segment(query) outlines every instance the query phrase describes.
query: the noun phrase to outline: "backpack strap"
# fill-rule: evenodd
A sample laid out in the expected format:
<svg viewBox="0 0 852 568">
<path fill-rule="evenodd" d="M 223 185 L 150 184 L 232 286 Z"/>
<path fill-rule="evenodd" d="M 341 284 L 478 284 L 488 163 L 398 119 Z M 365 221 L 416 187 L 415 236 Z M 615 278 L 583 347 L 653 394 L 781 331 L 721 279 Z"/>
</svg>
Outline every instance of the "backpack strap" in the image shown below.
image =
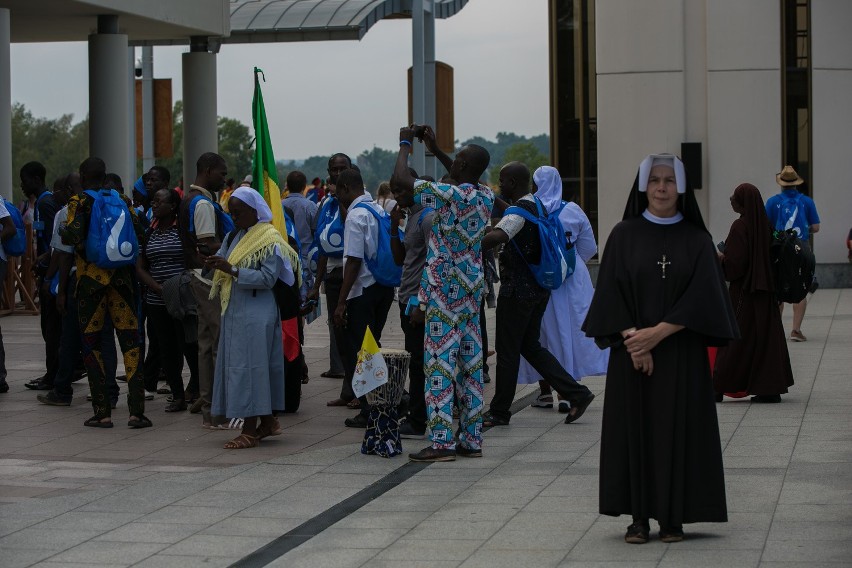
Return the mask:
<svg viewBox="0 0 852 568">
<path fill-rule="evenodd" d="M 424 207 L 420 214 L 417 224 L 420 226 L 422 225 L 422 222 L 426 214 L 427 214 L 434 211 L 434 208 L 430 207 Z"/>
</svg>

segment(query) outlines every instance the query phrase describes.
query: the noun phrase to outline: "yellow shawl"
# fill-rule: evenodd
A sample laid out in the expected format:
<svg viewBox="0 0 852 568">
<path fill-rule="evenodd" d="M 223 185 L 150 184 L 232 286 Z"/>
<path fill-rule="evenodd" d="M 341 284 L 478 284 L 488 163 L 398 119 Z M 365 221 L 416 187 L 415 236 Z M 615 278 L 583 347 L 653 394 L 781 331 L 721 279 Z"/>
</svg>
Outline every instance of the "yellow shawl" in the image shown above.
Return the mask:
<svg viewBox="0 0 852 568">
<path fill-rule="evenodd" d="M 301 288 L 301 263 L 298 255 L 289 245 L 278 231 L 270 223 L 257 223 L 248 229 L 242 238 L 233 249 L 227 259 L 230 264 L 238 268 L 252 268 L 271 255 L 275 253 L 275 247 L 278 246 L 291 265 L 295 276 L 297 286 Z M 222 314 L 226 311 L 230 299 L 233 281 L 233 275 L 217 270 L 214 276 L 209 298 L 212 299 L 219 294 Z"/>
</svg>

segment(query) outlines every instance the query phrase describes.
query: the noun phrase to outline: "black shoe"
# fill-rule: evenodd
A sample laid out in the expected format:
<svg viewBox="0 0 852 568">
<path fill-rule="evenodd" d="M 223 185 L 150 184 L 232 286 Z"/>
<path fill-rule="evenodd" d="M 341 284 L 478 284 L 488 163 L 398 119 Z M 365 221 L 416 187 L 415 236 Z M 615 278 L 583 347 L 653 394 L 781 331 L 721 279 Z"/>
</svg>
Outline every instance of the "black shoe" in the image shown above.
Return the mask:
<svg viewBox="0 0 852 568">
<path fill-rule="evenodd" d="M 127 424 L 130 428 L 135 429 L 143 428 L 152 427 L 152 423 L 145 415 L 141 415 L 137 418 L 133 418 L 129 419 Z"/>
<path fill-rule="evenodd" d="M 723 393 L 715 393 L 715 402 L 719 403 L 723 402 L 724 397 Z"/>
<path fill-rule="evenodd" d="M 319 375 L 323 378 L 327 378 L 340 379 L 346 378 L 344 373 L 333 372 L 330 370 L 324 372 Z"/>
<path fill-rule="evenodd" d="M 491 382 L 491 378 L 489 373 L 483 373 L 483 383 L 487 384 Z"/>
<path fill-rule="evenodd" d="M 49 391 L 53 389 L 53 384 L 46 381 L 44 377 L 40 377 L 27 382 L 24 386 L 31 390 L 44 390 Z"/>
<path fill-rule="evenodd" d="M 456 450 L 456 455 L 460 457 L 475 458 L 482 457 L 482 452 L 481 448 L 479 449 L 467 448 L 457 443 Z"/>
<path fill-rule="evenodd" d="M 42 403 L 46 405 L 55 406 L 70 406 L 71 398 L 65 399 L 61 398 L 57 395 L 55 391 L 50 391 L 45 394 L 41 394 L 37 395 L 37 400 Z"/>
<path fill-rule="evenodd" d="M 0 394 L 5 393 L 9 391 L 9 387 L 8 383 L 4 380 L 5 381 L 0 382 Z"/>
<path fill-rule="evenodd" d="M 456 450 L 442 449 L 436 449 L 429 446 L 417 453 L 409 454 L 409 460 L 415 462 L 438 462 L 455 461 L 457 452 Z"/>
<path fill-rule="evenodd" d="M 594 399 L 595 395 L 590 392 L 589 393 L 588 397 L 579 401 L 571 401 L 571 408 L 564 422 L 566 424 L 572 423 L 579 419 Z"/>
<path fill-rule="evenodd" d="M 501 418 L 495 415 L 491 411 L 487 411 L 483 416 L 483 427 L 505 426 L 509 425 L 510 419 Z"/>
<path fill-rule="evenodd" d="M 165 412 L 170 413 L 183 411 L 187 410 L 187 404 L 185 400 L 178 401 L 174 401 L 169 404 L 165 407 Z"/>
<path fill-rule="evenodd" d="M 367 417 L 360 413 L 352 418 L 347 418 L 344 423 L 346 427 L 355 428 L 367 428 Z"/>
<path fill-rule="evenodd" d="M 751 402 L 756 403 L 781 403 L 781 397 L 780 393 L 775 395 L 757 395 L 751 397 Z"/>
<path fill-rule="evenodd" d="M 118 401 L 117 397 L 116 399 L 111 399 L 111 407 L 112 409 L 116 409 Z"/>
<path fill-rule="evenodd" d="M 659 537 L 662 542 L 666 543 L 670 543 L 681 542 L 685 536 L 681 527 L 666 528 L 660 527 Z"/>
<path fill-rule="evenodd" d="M 646 519 L 645 521 L 634 521 L 627 529 L 624 542 L 632 544 L 643 544 L 647 542 L 649 538 L 650 528 L 649 523 Z"/>
<path fill-rule="evenodd" d="M 399 434 L 401 438 L 408 439 L 425 439 L 425 428 L 419 429 L 414 428 L 410 422 L 406 422 L 399 427 Z"/>
<path fill-rule="evenodd" d="M 73 371 L 71 382 L 77 382 L 87 377 L 87 371 L 84 367 L 83 369 L 77 369 Z"/>
</svg>

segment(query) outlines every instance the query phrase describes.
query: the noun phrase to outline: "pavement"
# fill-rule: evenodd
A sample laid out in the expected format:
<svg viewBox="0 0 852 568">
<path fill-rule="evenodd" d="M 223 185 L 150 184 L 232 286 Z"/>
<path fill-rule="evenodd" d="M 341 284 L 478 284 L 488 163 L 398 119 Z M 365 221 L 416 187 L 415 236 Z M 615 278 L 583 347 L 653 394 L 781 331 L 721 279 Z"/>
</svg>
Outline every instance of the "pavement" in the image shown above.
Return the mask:
<svg viewBox="0 0 852 568">
<path fill-rule="evenodd" d="M 796 383 L 780 405 L 763 405 L 728 399 L 717 406 L 724 454 L 729 523 L 686 525 L 686 541 L 667 545 L 654 538 L 644 546 L 624 544 L 623 535 L 629 520 L 598 515 L 598 469 L 604 377 L 589 377 L 583 381 L 599 396 L 579 422 L 566 426 L 556 411 L 526 407 L 536 391 L 532 386 L 519 389 L 512 424 L 485 432 L 484 458 L 432 464 L 412 464 L 403 456 L 387 459 L 359 454 L 362 431 L 344 428 L 342 421 L 354 412 L 324 405 L 339 392 L 340 381 L 318 377 L 327 367 L 328 336 L 322 320 L 308 326 L 307 353 L 311 379 L 304 387 L 300 412 L 283 417 L 284 435 L 263 441 L 259 448 L 237 451 L 221 449 L 234 432 L 201 430 L 198 415 L 162 413 L 166 397 L 160 396 L 145 410 L 155 427 L 143 430 L 124 429 L 125 401 L 114 412 L 117 428 L 96 431 L 81 425 L 91 414 L 86 385 L 78 382 L 72 407 L 45 407 L 22 384 L 44 371 L 38 318 L 18 315 L 2 319 L 11 391 L 0 398 L 0 567 L 144 566 L 418 567 L 589 566 L 852 566 L 852 303 L 852 290 L 820 290 L 811 300 L 804 326 L 807 343 L 789 343 Z M 391 314 L 383 344 L 393 349 L 403 346 L 396 316 Z M 404 440 L 405 452 L 420 450 L 427 442 Z M 788 333 L 792 313 L 783 314 Z M 493 333 L 493 309 L 488 313 Z"/>
</svg>

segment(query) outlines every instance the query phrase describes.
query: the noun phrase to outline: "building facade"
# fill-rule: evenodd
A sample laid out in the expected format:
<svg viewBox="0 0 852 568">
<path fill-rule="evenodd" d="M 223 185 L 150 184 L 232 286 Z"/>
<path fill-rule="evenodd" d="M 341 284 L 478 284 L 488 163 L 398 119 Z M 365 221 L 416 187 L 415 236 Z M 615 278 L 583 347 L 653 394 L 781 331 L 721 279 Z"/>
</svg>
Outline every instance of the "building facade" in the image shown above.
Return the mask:
<svg viewBox="0 0 852 568">
<path fill-rule="evenodd" d="M 581 202 L 596 225 L 601 246 L 620 217 L 639 162 L 648 153 L 668 152 L 696 158 L 687 163 L 705 219 L 715 241 L 724 239 L 734 217 L 728 199 L 739 182 L 756 184 L 765 200 L 778 191 L 774 175 L 790 163 L 807 182 L 806 192 L 814 198 L 823 223 L 812 244 L 819 263 L 846 263 L 845 239 L 852 225 L 852 197 L 849 193 L 852 147 L 852 39 L 847 27 L 852 20 L 852 1 L 838 0 L 551 0 L 550 13 L 553 160 L 564 176 L 576 180 Z"/>
</svg>

